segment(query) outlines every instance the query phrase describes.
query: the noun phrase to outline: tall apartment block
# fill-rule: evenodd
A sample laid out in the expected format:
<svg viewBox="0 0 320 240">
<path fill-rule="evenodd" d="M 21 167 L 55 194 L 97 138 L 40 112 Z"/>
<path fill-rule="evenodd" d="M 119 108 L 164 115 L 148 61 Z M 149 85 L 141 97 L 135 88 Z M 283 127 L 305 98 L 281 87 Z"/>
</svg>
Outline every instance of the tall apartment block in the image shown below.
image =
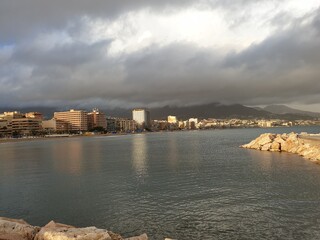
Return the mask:
<svg viewBox="0 0 320 240">
<path fill-rule="evenodd" d="M 88 128 L 89 130 L 93 129 L 97 127 L 101 127 L 105 129 L 107 128 L 107 126 L 106 115 L 102 112 L 101 112 L 97 109 L 93 109 L 92 112 L 88 113 Z"/>
<path fill-rule="evenodd" d="M 142 129 L 149 128 L 151 125 L 150 114 L 148 110 L 144 109 L 135 109 L 132 111 L 133 119 L 136 122 L 137 126 L 138 129 Z"/>
<path fill-rule="evenodd" d="M 60 112 L 56 112 L 54 113 L 54 117 L 55 119 L 63 121 L 69 123 L 70 130 L 77 131 L 87 131 L 88 129 L 88 116 L 86 112 L 82 110 L 77 110 L 71 109 L 70 111 Z"/>
</svg>

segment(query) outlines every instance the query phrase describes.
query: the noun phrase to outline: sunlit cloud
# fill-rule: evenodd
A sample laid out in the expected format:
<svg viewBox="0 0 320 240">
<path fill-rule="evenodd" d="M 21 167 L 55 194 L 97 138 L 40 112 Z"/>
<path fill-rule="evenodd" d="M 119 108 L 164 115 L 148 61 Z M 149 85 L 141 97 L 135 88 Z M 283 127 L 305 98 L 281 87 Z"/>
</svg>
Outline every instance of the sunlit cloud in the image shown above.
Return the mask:
<svg viewBox="0 0 320 240">
<path fill-rule="evenodd" d="M 183 105 L 213 102 L 256 104 L 285 103 L 316 106 L 319 102 L 319 87 L 316 83 L 319 78 L 320 13 L 318 1 L 303 2 L 296 0 L 277 1 L 265 0 L 258 1 L 244 0 L 239 1 L 231 0 L 224 1 L 216 0 L 188 1 L 181 3 L 177 1 L 142 1 L 133 6 L 130 2 L 121 3 L 110 0 L 108 7 L 97 2 L 89 7 L 85 1 L 79 0 L 77 6 L 58 0 L 56 3 L 40 4 L 41 14 L 34 10 L 34 0 L 29 0 L 23 4 L 25 8 L 35 12 L 32 16 L 20 10 L 18 1 L 11 5 L 6 0 L 0 3 L 0 32 L 4 33 L 0 38 L 0 99 L 2 105 L 67 105 L 88 106 L 95 105 L 117 107 Z M 7 12 L 15 5 L 17 13 L 14 26 Z"/>
</svg>

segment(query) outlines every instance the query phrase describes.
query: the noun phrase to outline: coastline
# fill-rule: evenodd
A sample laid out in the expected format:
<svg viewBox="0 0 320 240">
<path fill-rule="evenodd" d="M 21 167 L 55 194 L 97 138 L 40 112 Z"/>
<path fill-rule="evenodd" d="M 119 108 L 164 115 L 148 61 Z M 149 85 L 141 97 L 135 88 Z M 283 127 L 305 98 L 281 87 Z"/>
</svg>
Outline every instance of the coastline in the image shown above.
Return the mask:
<svg viewBox="0 0 320 240">
<path fill-rule="evenodd" d="M 312 134 L 304 133 L 298 134 L 293 132 L 289 134 L 276 134 L 268 133 L 262 134 L 258 137 L 247 144 L 243 145 L 239 147 L 250 149 L 253 149 L 262 151 L 279 152 L 286 152 L 290 153 L 297 154 L 315 163 L 320 164 L 320 134 Z"/>
<path fill-rule="evenodd" d="M 60 139 L 77 138 L 96 137 L 103 137 L 116 136 L 120 136 L 136 134 L 142 134 L 140 133 L 116 133 L 118 134 L 106 133 L 108 134 L 103 134 L 77 135 L 59 136 L 49 136 L 37 137 L 19 138 L 0 138 L 0 144 L 9 143 L 21 142 L 36 141 L 48 140 L 55 139 Z"/>
<path fill-rule="evenodd" d="M 135 236 L 127 238 L 123 238 L 121 235 L 105 229 L 99 229 L 93 226 L 81 228 L 69 225 L 58 223 L 51 221 L 42 227 L 36 226 L 31 225 L 22 219 L 12 219 L 4 217 L 0 217 L 0 239 L 3 240 L 62 240 L 73 240 L 77 239 L 90 240 L 149 240 L 148 236 L 145 233 L 139 236 Z"/>
</svg>

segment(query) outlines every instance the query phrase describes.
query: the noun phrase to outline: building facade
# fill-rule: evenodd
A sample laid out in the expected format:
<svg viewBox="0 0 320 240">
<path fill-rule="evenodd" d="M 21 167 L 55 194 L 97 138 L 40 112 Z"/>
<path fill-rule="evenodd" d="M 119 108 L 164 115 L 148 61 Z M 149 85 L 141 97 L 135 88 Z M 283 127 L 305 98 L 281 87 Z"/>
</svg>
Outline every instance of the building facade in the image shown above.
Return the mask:
<svg viewBox="0 0 320 240">
<path fill-rule="evenodd" d="M 114 132 L 118 131 L 117 121 L 116 118 L 109 117 L 106 119 L 107 123 L 107 129 L 106 127 L 107 132 Z"/>
<path fill-rule="evenodd" d="M 41 120 L 37 119 L 23 118 L 19 118 L 17 119 L 13 119 L 11 122 L 11 129 L 12 133 L 16 133 L 25 135 L 34 134 L 41 131 L 42 129 L 41 124 Z"/>
<path fill-rule="evenodd" d="M 65 133 L 69 131 L 69 123 L 65 122 L 66 121 L 59 120 L 52 118 L 54 119 L 48 120 L 46 120 L 42 121 L 42 126 L 43 130 L 45 130 L 51 132 L 61 133 Z"/>
<path fill-rule="evenodd" d="M 88 116 L 86 112 L 82 110 L 77 110 L 71 109 L 70 111 L 62 112 L 55 112 L 54 114 L 54 118 L 58 120 L 65 121 L 63 122 L 69 123 L 69 130 L 74 131 L 87 131 L 88 129 Z"/>
<path fill-rule="evenodd" d="M 43 114 L 39 112 L 29 112 L 25 114 L 25 117 L 28 118 L 43 120 Z"/>
<path fill-rule="evenodd" d="M 142 129 L 150 128 L 151 122 L 150 116 L 150 112 L 148 110 L 144 109 L 134 109 L 132 112 L 133 119 L 135 122 L 137 126 L 137 129 L 144 130 Z"/>
<path fill-rule="evenodd" d="M 136 121 L 127 119 L 119 118 L 121 119 L 117 119 L 117 124 L 115 124 L 119 127 L 119 131 L 124 132 L 131 132 L 135 131 L 136 127 L 135 122 Z"/>
<path fill-rule="evenodd" d="M 93 109 L 92 112 L 88 113 L 88 129 L 91 130 L 98 127 L 102 127 L 104 129 L 108 128 L 107 127 L 106 115 L 102 112 L 101 112 L 97 109 Z"/>
<path fill-rule="evenodd" d="M 177 123 L 178 121 L 177 122 L 177 117 L 175 116 L 168 116 L 167 119 L 168 123 L 173 124 Z"/>
<path fill-rule="evenodd" d="M 12 112 L 5 112 L 1 114 L 0 115 L 0 119 L 10 120 L 20 118 L 26 117 L 24 116 L 26 115 L 18 111 L 14 111 Z"/>
</svg>

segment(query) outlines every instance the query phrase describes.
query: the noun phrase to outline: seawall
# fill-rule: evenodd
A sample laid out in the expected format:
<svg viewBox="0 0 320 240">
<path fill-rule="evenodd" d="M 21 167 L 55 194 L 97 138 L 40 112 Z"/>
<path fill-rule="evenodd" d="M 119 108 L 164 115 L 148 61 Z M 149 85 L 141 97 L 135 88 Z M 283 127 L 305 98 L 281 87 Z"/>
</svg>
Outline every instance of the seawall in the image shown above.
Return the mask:
<svg viewBox="0 0 320 240">
<path fill-rule="evenodd" d="M 266 133 L 261 135 L 257 138 L 253 140 L 249 143 L 241 146 L 241 147 L 250 149 L 254 149 L 263 151 L 280 152 L 285 152 L 297 154 L 316 163 L 320 164 L 320 134 L 311 134 L 303 133 L 299 134 L 295 133 L 285 134 L 278 134 Z"/>
<path fill-rule="evenodd" d="M 120 235 L 112 232 L 105 229 L 99 229 L 95 227 L 91 227 L 79 228 L 69 225 L 58 223 L 52 221 L 47 224 L 43 227 L 33 226 L 21 219 L 13 219 L 2 217 L 0 217 L 0 240 L 148 240 L 148 236 L 145 233 L 141 235 L 128 238 L 124 238 Z M 168 238 L 167 238 L 164 240 L 173 240 Z"/>
</svg>

